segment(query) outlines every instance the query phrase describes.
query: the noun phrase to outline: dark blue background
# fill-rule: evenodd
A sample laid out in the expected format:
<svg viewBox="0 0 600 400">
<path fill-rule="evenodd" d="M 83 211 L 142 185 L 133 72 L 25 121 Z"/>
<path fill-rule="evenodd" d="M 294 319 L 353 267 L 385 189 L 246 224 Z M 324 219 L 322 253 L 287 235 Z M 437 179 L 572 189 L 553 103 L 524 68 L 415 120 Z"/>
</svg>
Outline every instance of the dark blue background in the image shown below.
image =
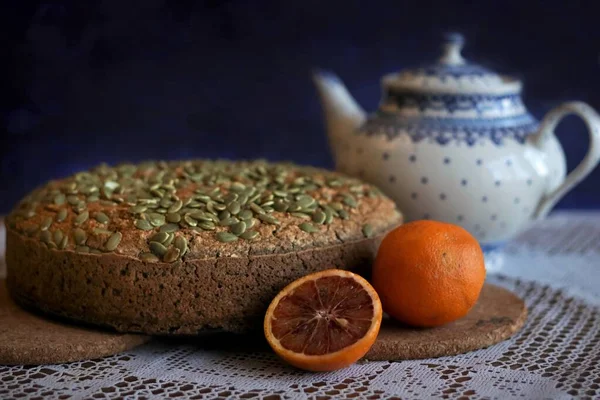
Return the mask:
<svg viewBox="0 0 600 400">
<path fill-rule="evenodd" d="M 358 100 L 369 110 L 375 109 L 380 95 L 379 78 L 382 74 L 438 58 L 440 34 L 451 29 L 463 32 L 467 38 L 466 57 L 525 80 L 525 101 L 537 118 L 562 101 L 578 99 L 600 109 L 600 37 L 598 1 L 410 1 L 203 1 L 146 0 L 142 1 L 14 1 L 2 11 L 3 41 L 6 85 L 2 91 L 3 131 L 0 141 L 0 212 L 6 212 L 24 193 L 41 182 L 102 162 L 159 158 L 213 157 L 286 159 L 328 167 L 332 166 L 315 91 L 310 80 L 310 70 L 316 66 L 334 70 L 342 77 Z M 572 117 L 560 126 L 559 137 L 564 145 L 571 169 L 584 155 L 588 140 L 583 124 Z M 600 174 L 598 170 L 560 203 L 561 208 L 600 207 L 597 197 Z"/>
</svg>

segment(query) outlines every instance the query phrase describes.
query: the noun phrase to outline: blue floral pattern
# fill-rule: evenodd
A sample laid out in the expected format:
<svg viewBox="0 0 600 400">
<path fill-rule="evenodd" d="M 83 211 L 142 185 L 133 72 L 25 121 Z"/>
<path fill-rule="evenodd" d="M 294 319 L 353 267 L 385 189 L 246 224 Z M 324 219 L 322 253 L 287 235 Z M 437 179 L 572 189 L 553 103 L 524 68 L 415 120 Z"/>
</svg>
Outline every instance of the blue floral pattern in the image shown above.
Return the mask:
<svg viewBox="0 0 600 400">
<path fill-rule="evenodd" d="M 364 124 L 358 133 L 370 136 L 385 135 L 390 141 L 402 134 L 406 134 L 415 142 L 429 140 L 442 145 L 459 142 L 472 146 L 488 139 L 497 146 L 501 146 L 507 139 L 516 141 L 523 144 L 529 135 L 536 132 L 538 127 L 538 121 L 529 114 L 524 114 L 518 117 L 497 119 L 493 125 L 489 121 L 476 119 L 432 118 L 408 119 L 381 112 L 377 112 Z"/>
<path fill-rule="evenodd" d="M 495 110 L 505 112 L 513 110 L 522 110 L 524 106 L 521 99 L 521 96 L 517 93 L 499 95 L 469 94 L 436 94 L 418 93 L 398 92 L 391 90 L 387 93 L 385 101 L 388 104 L 392 103 L 396 105 L 400 108 L 411 108 L 416 107 L 422 112 L 427 110 L 446 111 L 453 113 L 456 111 L 467 111 L 474 110 L 479 114 L 491 110 Z"/>
</svg>

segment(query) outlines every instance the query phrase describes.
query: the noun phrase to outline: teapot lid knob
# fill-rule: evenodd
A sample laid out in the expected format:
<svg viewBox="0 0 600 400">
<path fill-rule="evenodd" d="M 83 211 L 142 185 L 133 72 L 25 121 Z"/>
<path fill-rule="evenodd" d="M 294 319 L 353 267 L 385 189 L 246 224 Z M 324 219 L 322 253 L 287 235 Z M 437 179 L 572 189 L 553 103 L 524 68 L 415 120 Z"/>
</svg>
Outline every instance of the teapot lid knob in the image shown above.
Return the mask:
<svg viewBox="0 0 600 400">
<path fill-rule="evenodd" d="M 461 52 L 465 42 L 464 36 L 459 33 L 452 32 L 444 35 L 443 55 L 439 60 L 440 64 L 451 65 L 464 65 L 466 60 L 462 57 Z"/>
</svg>

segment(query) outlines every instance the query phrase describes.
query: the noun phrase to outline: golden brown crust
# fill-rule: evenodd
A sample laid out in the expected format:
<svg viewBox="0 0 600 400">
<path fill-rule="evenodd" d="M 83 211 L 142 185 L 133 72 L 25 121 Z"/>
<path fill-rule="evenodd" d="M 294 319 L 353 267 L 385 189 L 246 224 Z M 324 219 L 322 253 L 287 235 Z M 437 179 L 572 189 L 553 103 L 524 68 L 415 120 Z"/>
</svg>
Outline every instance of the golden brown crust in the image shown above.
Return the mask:
<svg viewBox="0 0 600 400">
<path fill-rule="evenodd" d="M 196 161 L 192 162 L 156 163 L 111 168 L 104 166 L 61 180 L 53 181 L 35 191 L 20 203 L 7 220 L 7 285 L 17 302 L 46 312 L 95 324 L 109 326 L 121 332 L 141 332 L 151 334 L 191 334 L 212 328 L 241 333 L 256 325 L 272 297 L 289 282 L 308 273 L 330 268 L 358 270 L 371 264 L 382 236 L 402 221 L 392 201 L 368 184 L 320 169 L 262 162 L 241 162 L 237 163 Z M 258 231 L 258 237 L 252 240 L 239 236 L 217 208 L 231 210 L 229 218 L 248 222 L 245 231 Z M 199 229 L 206 216 L 212 218 L 210 229 Z M 172 217 L 180 221 L 169 226 L 162 216 Z M 176 228 L 174 232 L 167 231 L 158 239 L 160 232 L 167 226 Z M 156 225 L 139 229 L 140 220 L 147 225 L 152 221 Z M 242 219 L 242 212 L 253 216 L 252 226 L 249 219 Z M 163 243 L 167 253 L 154 251 Z M 219 232 L 230 235 L 221 241 Z"/>
</svg>

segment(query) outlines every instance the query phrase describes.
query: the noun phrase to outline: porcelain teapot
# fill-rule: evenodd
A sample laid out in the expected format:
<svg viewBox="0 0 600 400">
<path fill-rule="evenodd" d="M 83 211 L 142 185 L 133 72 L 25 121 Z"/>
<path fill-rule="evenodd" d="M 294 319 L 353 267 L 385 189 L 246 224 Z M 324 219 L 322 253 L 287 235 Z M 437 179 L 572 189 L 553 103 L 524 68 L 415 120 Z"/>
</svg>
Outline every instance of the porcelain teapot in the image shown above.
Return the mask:
<svg viewBox="0 0 600 400">
<path fill-rule="evenodd" d="M 600 159 L 600 116 L 589 106 L 580 102 L 565 103 L 550 111 L 540 124 L 527 110 L 521 99 L 522 84 L 519 80 L 498 74 L 481 66 L 467 62 L 460 54 L 465 40 L 458 34 L 446 35 L 441 58 L 436 63 L 420 68 L 387 75 L 382 78 L 383 96 L 378 110 L 367 116 L 333 73 L 316 72 L 313 77 L 322 101 L 330 143 L 337 170 L 363 179 L 376 185 L 394 199 L 407 220 L 432 219 L 458 224 L 468 230 L 484 245 L 494 246 L 512 238 L 533 220 L 544 217 L 564 195 L 591 172 Z M 585 121 L 590 137 L 589 149 L 584 159 L 570 174 L 566 175 L 565 155 L 553 131 L 562 118 L 570 114 L 576 114 Z"/>
</svg>

